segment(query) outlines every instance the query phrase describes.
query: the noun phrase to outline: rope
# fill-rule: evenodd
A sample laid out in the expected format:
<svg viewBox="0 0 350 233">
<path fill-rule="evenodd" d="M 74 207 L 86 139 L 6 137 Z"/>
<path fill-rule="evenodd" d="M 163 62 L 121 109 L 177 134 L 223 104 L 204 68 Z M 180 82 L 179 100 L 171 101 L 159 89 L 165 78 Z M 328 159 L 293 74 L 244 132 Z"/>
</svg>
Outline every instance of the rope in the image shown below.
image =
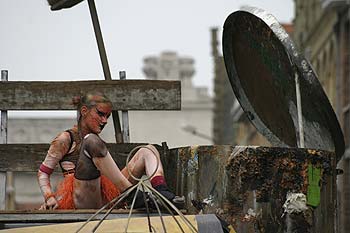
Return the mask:
<svg viewBox="0 0 350 233">
<path fill-rule="evenodd" d="M 151 223 L 150 212 L 148 204 L 146 198 L 146 190 L 150 191 L 149 196 L 155 204 L 156 208 L 161 220 L 163 230 L 165 233 L 167 232 L 163 217 L 159 207 L 158 203 L 167 210 L 174 220 L 178 226 L 182 233 L 186 233 L 185 232 L 178 219 L 174 215 L 173 210 L 177 213 L 184 224 L 188 227 L 191 232 L 197 233 L 198 231 L 193 225 L 176 207 L 173 203 L 166 198 L 149 184 L 144 181 L 150 180 L 154 176 L 158 169 L 160 163 L 159 159 L 154 151 L 150 147 L 144 146 L 138 146 L 129 152 L 126 162 L 126 165 L 129 175 L 138 182 L 137 184 L 128 189 L 123 193 L 106 204 L 102 207 L 86 221 L 82 225 L 76 232 L 77 233 L 81 231 L 84 227 L 100 213 L 109 206 L 111 206 L 110 208 L 94 227 L 92 232 L 95 232 L 116 206 L 122 201 L 135 189 L 136 190 L 130 209 L 126 226 L 124 232 L 127 232 L 130 222 L 133 211 L 134 206 L 138 192 L 142 189 L 143 193 L 143 198 L 145 203 L 147 214 L 149 232 L 155 232 L 155 230 Z M 146 175 L 140 178 L 135 177 L 131 172 L 129 167 L 127 166 L 131 157 L 135 152 L 135 151 L 140 149 L 145 148 L 151 151 L 157 160 L 157 165 L 155 170 L 150 177 Z"/>
</svg>

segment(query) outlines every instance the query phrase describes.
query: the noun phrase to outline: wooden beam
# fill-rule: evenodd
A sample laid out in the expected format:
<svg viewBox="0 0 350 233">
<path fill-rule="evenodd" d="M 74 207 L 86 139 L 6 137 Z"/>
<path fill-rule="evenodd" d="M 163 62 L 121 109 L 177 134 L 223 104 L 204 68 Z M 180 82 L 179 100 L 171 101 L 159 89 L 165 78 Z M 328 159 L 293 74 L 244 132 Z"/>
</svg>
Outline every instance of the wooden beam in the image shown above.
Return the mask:
<svg viewBox="0 0 350 233">
<path fill-rule="evenodd" d="M 70 222 L 85 221 L 94 214 L 98 210 L 94 210 L 46 210 L 42 211 L 38 210 L 27 210 L 5 211 L 0 211 L 0 223 L 60 223 L 64 222 L 65 223 Z M 117 209 L 110 212 L 112 213 L 106 219 L 127 218 L 130 210 Z M 148 215 L 144 212 L 146 211 L 134 210 L 133 213 L 133 217 L 144 217 Z M 107 211 L 103 211 L 97 215 L 95 219 L 101 219 L 106 212 Z M 157 216 L 158 213 L 153 213 L 152 216 Z"/>
<path fill-rule="evenodd" d="M 47 153 L 50 144 L 2 144 L 0 147 L 0 153 L 1 157 L 0 162 L 0 172 L 5 171 L 21 172 L 24 171 L 30 172 L 37 171 L 40 165 L 44 159 Z M 135 147 L 140 145 L 144 145 L 148 143 L 131 143 L 123 144 L 107 143 L 107 146 L 112 156 L 120 168 L 123 168 L 125 165 L 128 153 Z M 163 151 L 161 146 L 155 145 L 161 155 Z M 59 169 L 56 170 L 59 171 Z"/>
<path fill-rule="evenodd" d="M 92 91 L 99 91 L 105 94 L 113 103 L 113 110 L 181 110 L 181 88 L 180 81 L 137 80 L 115 80 L 111 81 L 97 80 L 91 81 L 67 81 L 63 82 L 23 81 L 9 81 L 0 83 L 0 110 L 74 110 L 75 108 L 72 104 L 72 97 L 82 95 L 87 92 Z"/>
<path fill-rule="evenodd" d="M 91 217 L 92 215 L 96 213 L 97 209 L 93 209 L 89 210 L 27 210 L 5 211 L 0 211 L 0 229 L 4 228 L 5 229 L 13 228 L 11 224 L 16 227 L 19 227 L 22 223 L 23 227 L 27 227 L 34 226 L 38 224 L 53 223 L 63 223 L 80 222 L 85 221 Z M 127 219 L 129 215 L 130 210 L 124 209 L 115 209 L 107 216 L 106 220 L 113 219 Z M 135 208 L 132 212 L 132 218 L 138 218 L 142 217 L 146 218 L 147 214 L 145 210 L 135 210 Z M 94 220 L 99 220 L 103 218 L 107 210 L 104 210 L 95 217 Z M 150 216 L 153 217 L 159 217 L 159 213 L 155 211 L 151 211 Z M 169 213 L 163 211 L 162 216 L 167 216 L 171 217 Z M 181 210 L 182 214 L 186 214 L 186 210 Z M 6 226 L 3 224 L 7 224 Z"/>
</svg>

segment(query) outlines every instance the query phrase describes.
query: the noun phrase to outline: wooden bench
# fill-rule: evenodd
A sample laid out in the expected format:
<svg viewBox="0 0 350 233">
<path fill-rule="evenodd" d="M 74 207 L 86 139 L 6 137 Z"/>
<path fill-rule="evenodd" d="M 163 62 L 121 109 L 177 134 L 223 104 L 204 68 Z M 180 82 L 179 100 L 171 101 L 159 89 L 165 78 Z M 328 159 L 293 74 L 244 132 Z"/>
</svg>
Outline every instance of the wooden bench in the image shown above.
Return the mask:
<svg viewBox="0 0 350 233">
<path fill-rule="evenodd" d="M 181 86 L 179 81 L 130 80 L 114 80 L 112 81 L 94 80 L 92 81 L 66 81 L 62 82 L 24 81 L 1 81 L 0 86 L 0 108 L 2 115 L 1 141 L 0 148 L 0 224 L 19 222 L 27 222 L 34 218 L 29 216 L 27 211 L 5 211 L 6 195 L 6 172 L 36 172 L 46 155 L 50 144 L 7 144 L 7 110 L 76 110 L 72 103 L 72 97 L 91 91 L 99 91 L 105 94 L 113 103 L 113 110 L 181 110 Z M 123 143 L 121 144 L 111 143 L 107 145 L 113 157 L 118 165 L 122 167 L 125 166 L 126 156 L 130 150 L 140 144 L 134 143 Z M 30 211 L 29 213 L 39 216 L 35 221 L 42 222 L 72 221 L 72 214 L 61 215 L 57 216 L 54 211 L 46 214 L 42 211 Z M 167 152 L 166 143 L 158 147 L 162 156 Z M 75 220 L 80 221 L 86 217 L 81 211 L 79 216 L 77 215 Z"/>
</svg>

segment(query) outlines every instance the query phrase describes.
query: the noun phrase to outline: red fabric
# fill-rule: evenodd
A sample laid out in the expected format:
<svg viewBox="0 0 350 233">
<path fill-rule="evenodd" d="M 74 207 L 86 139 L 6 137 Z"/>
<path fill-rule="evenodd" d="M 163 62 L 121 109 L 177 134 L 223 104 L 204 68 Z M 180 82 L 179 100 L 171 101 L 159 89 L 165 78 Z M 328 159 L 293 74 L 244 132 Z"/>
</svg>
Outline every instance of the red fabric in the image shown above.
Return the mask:
<svg viewBox="0 0 350 233">
<path fill-rule="evenodd" d="M 103 199 L 105 202 L 104 204 L 109 202 L 115 198 L 116 197 L 120 195 L 120 191 L 117 188 L 107 177 L 102 175 L 101 178 L 101 190 Z"/>
<path fill-rule="evenodd" d="M 39 170 L 49 175 L 51 175 L 53 173 L 54 169 L 48 167 L 43 164 L 41 164 Z"/>
<path fill-rule="evenodd" d="M 75 207 L 73 197 L 73 193 L 74 175 L 72 174 L 68 175 L 67 174 L 64 178 L 59 184 L 57 188 L 57 192 L 55 193 L 56 197 L 58 200 L 58 209 L 75 209 Z"/>
<path fill-rule="evenodd" d="M 64 180 L 58 185 L 57 191 L 55 194 L 58 199 L 58 205 L 59 203 L 58 209 L 75 209 L 75 207 L 73 197 L 73 193 L 74 187 L 73 189 L 74 179 L 75 179 L 73 174 L 68 174 L 70 175 L 65 176 Z M 101 176 L 101 191 L 104 202 L 103 204 L 107 203 L 119 195 L 120 195 L 120 192 L 116 187 L 107 177 L 103 176 Z"/>
<path fill-rule="evenodd" d="M 156 187 L 160 185 L 166 185 L 166 182 L 164 176 L 156 176 L 152 178 L 151 181 L 150 181 L 153 187 Z"/>
</svg>

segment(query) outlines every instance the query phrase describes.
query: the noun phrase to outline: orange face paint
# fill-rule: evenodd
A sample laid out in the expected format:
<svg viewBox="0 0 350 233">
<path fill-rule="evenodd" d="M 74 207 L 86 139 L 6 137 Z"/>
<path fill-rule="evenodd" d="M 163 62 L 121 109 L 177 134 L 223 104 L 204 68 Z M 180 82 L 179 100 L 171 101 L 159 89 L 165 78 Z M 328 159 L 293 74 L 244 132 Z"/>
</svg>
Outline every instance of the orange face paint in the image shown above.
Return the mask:
<svg viewBox="0 0 350 233">
<path fill-rule="evenodd" d="M 106 124 L 108 119 L 111 114 L 112 108 L 111 104 L 107 103 L 98 103 L 97 105 L 92 107 L 82 119 L 81 125 L 84 129 L 83 130 L 85 131 L 84 134 L 93 133 L 97 134 L 101 133 L 101 132 Z"/>
</svg>

